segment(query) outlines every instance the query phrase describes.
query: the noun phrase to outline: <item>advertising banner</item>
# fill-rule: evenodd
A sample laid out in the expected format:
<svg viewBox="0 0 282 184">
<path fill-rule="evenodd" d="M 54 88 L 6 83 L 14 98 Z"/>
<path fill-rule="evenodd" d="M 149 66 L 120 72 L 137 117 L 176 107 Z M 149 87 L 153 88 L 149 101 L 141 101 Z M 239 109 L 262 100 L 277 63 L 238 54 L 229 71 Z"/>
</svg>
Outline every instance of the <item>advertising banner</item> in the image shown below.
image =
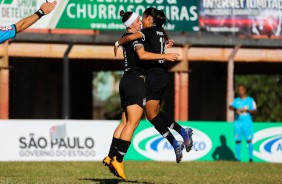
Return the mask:
<svg viewBox="0 0 282 184">
<path fill-rule="evenodd" d="M 58 4 L 55 10 L 49 15 L 44 17 L 33 26 L 33 28 L 45 28 L 52 29 L 56 28 L 73 29 L 82 29 L 105 30 L 124 30 L 125 28 L 122 23 L 119 13 L 121 10 L 128 11 L 132 11 L 137 13 L 141 16 L 145 9 L 149 7 L 154 7 L 164 11 L 171 23 L 166 25 L 166 30 L 183 31 L 198 31 L 198 8 L 197 10 L 198 0 L 185 0 L 181 1 L 173 0 L 82 0 L 58 0 Z M 0 6 L 0 16 L 1 14 L 0 26 L 7 26 L 12 24 L 23 18 L 32 14 L 36 11 L 45 0 L 2 0 Z"/>
<path fill-rule="evenodd" d="M 111 143 L 112 134 L 119 121 L 101 121 L 97 122 L 89 121 L 69 121 L 47 120 L 11 120 L 9 121 L 0 121 L 0 161 L 73 161 L 100 160 L 108 153 L 108 149 Z"/>
<path fill-rule="evenodd" d="M 236 32 L 249 35 L 253 34 L 256 35 L 272 35 L 279 36 L 282 34 L 281 30 L 282 22 L 282 0 L 199 0 L 199 24 L 200 28 L 209 32 Z"/>
<path fill-rule="evenodd" d="M 113 133 L 119 121 L 79 121 L 45 120 L 9 120 L 7 121 L 0 121 L 0 161 L 101 161 L 108 153 L 112 138 Z M 203 161 L 224 160 L 235 161 L 235 146 L 233 130 L 233 124 L 222 122 L 182 122 L 181 125 L 185 127 L 190 127 L 194 129 L 193 139 L 194 143 L 192 150 L 188 153 L 184 151 L 183 161 Z M 170 144 L 156 131 L 150 123 L 146 121 L 142 121 L 135 132 L 131 145 L 125 159 L 128 160 L 138 160 L 171 161 L 175 161 L 175 156 L 174 151 Z M 253 141 L 254 147 L 254 162 L 267 162 L 282 163 L 282 123 L 254 123 L 254 137 Z M 249 161 L 246 141 L 242 141 L 242 161 Z M 175 136 L 178 140 L 182 140 L 178 133 L 172 131 Z"/>
<path fill-rule="evenodd" d="M 199 160 L 203 161 L 222 160 L 235 160 L 235 145 L 233 127 L 233 123 L 217 122 L 182 122 L 181 125 L 185 127 L 190 127 L 194 129 L 193 139 L 194 143 L 192 150 L 188 153 L 184 149 L 183 161 L 188 161 Z M 127 159 L 134 160 L 145 160 L 168 161 L 175 161 L 175 155 L 172 147 L 152 126 L 149 122 L 142 122 L 137 129 L 133 140 L 133 144 L 130 148 L 130 150 L 126 157 Z M 255 132 L 253 141 L 254 149 L 254 161 L 259 162 L 278 162 L 282 163 L 282 123 L 254 123 L 253 126 Z M 245 139 L 242 142 L 242 156 L 241 154 L 242 161 L 249 161 L 247 145 Z M 172 131 L 177 140 L 182 140 L 178 133 Z"/>
</svg>

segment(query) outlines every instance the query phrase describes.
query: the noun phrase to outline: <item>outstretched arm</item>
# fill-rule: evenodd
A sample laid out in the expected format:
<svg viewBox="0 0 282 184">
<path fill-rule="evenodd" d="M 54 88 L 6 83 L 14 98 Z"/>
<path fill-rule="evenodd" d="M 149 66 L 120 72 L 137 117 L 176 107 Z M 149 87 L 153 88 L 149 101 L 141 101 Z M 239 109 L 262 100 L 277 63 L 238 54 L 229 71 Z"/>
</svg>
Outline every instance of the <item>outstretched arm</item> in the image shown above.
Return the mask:
<svg viewBox="0 0 282 184">
<path fill-rule="evenodd" d="M 135 50 L 139 58 L 139 59 L 144 60 L 164 60 L 173 62 L 178 59 L 179 54 L 174 53 L 162 54 L 153 53 L 145 51 L 143 46 L 139 45 L 137 45 L 136 47 L 135 45 Z"/>
<path fill-rule="evenodd" d="M 117 41 L 115 45 L 116 46 L 123 45 L 123 44 L 134 40 L 141 39 L 143 36 L 144 35 L 140 32 L 136 32 L 136 33 L 129 35 L 125 36 Z"/>
<path fill-rule="evenodd" d="M 17 32 L 17 33 L 21 32 L 29 27 L 35 23 L 39 18 L 40 17 L 36 14 L 34 14 L 21 20 L 15 24 Z"/>
<path fill-rule="evenodd" d="M 44 3 L 41 5 L 40 10 L 34 14 L 25 18 L 21 20 L 15 24 L 17 32 L 17 33 L 21 32 L 26 29 L 32 25 L 39 19 L 44 15 L 46 15 L 50 13 L 55 7 L 57 3 L 55 0 L 54 2 L 50 2 Z"/>
<path fill-rule="evenodd" d="M 143 36 L 144 35 L 140 32 L 136 32 L 136 33 L 129 35 L 125 36 L 116 42 L 115 41 L 114 51 L 114 55 L 117 56 L 118 47 L 121 45 L 123 45 L 123 44 L 134 40 L 141 39 Z"/>
</svg>

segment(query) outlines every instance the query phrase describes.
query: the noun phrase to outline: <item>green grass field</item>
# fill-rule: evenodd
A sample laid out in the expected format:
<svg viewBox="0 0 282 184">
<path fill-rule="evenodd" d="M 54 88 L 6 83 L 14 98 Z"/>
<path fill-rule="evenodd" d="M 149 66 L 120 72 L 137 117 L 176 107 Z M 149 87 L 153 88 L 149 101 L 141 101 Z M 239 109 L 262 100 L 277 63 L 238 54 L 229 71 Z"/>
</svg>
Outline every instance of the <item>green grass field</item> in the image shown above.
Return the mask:
<svg viewBox="0 0 282 184">
<path fill-rule="evenodd" d="M 125 182 L 112 175 L 100 162 L 0 162 L 0 183 L 73 183 L 103 183 L 107 184 L 114 183 L 142 183 L 146 184 L 161 183 L 163 184 L 168 183 L 174 184 L 179 183 L 183 184 L 190 183 L 202 184 L 205 183 L 234 183 L 239 184 L 244 183 L 269 183 L 271 184 L 282 183 L 282 164 L 256 163 L 248 164 L 250 163 L 222 162 L 185 162 L 178 164 L 170 162 L 140 162 L 126 161 L 125 166 L 125 170 L 128 180 L 129 181 Z"/>
</svg>

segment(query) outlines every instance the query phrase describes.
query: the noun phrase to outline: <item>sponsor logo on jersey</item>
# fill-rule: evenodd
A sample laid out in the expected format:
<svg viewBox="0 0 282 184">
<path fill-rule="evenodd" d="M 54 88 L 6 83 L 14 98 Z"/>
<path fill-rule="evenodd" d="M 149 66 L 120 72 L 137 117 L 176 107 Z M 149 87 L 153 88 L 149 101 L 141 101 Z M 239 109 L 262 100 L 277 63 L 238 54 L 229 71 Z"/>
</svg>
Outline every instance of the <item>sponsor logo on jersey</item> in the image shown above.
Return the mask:
<svg viewBox="0 0 282 184">
<path fill-rule="evenodd" d="M 168 141 L 159 134 L 155 129 L 156 128 L 151 127 L 143 130 L 136 135 L 133 141 L 133 145 L 136 151 L 140 154 L 150 159 L 158 161 L 175 161 L 175 153 L 173 148 Z M 188 154 L 184 148 L 183 153 L 183 161 L 189 161 L 196 160 L 208 154 L 212 147 L 212 142 L 210 138 L 203 132 L 197 129 L 193 129 L 193 140 L 194 144 L 192 149 Z M 173 135 L 175 136 L 177 140 L 183 140 L 181 136 L 177 133 L 173 131 Z"/>
<path fill-rule="evenodd" d="M 271 162 L 278 162 L 282 163 L 282 127 L 276 127 L 274 128 L 270 128 L 264 129 L 255 133 L 253 141 L 254 146 L 259 148 L 254 150 L 254 155 L 259 158 L 266 161 Z"/>
</svg>

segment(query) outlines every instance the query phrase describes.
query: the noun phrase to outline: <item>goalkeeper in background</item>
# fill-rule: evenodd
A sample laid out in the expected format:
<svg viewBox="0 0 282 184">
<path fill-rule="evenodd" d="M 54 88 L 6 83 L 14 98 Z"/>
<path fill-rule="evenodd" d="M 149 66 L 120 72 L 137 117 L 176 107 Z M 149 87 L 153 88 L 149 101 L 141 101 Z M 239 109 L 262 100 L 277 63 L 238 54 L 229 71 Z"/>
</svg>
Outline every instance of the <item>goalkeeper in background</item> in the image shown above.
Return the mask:
<svg viewBox="0 0 282 184">
<path fill-rule="evenodd" d="M 236 158 L 239 162 L 241 159 L 241 146 L 242 136 L 247 142 L 248 146 L 249 158 L 249 162 L 253 162 L 253 146 L 252 141 L 253 137 L 252 116 L 252 115 L 256 114 L 257 111 L 256 104 L 253 98 L 252 98 L 247 95 L 247 91 L 246 87 L 242 84 L 238 84 L 238 91 L 239 97 L 236 98 L 230 106 L 229 109 L 234 111 L 235 115 L 234 128 L 234 132 L 236 145 L 235 149 L 236 153 Z"/>
</svg>

